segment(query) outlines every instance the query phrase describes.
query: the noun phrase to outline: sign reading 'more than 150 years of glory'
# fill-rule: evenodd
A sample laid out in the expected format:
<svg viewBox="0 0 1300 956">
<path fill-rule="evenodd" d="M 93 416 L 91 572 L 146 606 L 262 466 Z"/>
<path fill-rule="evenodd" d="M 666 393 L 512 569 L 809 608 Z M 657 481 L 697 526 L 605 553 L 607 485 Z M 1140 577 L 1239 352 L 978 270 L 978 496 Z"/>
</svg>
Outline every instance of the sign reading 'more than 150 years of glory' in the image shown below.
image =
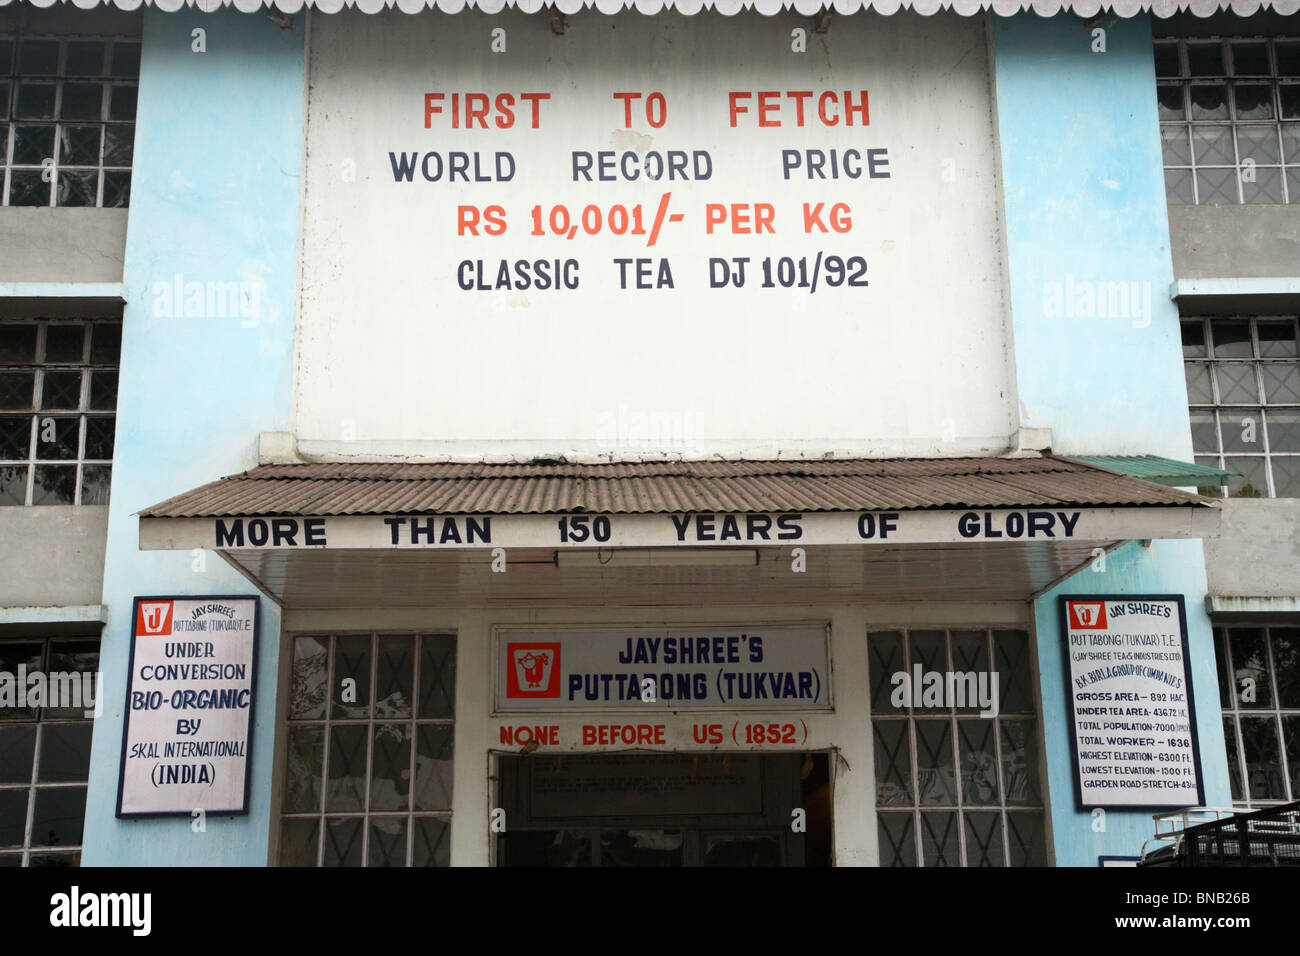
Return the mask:
<svg viewBox="0 0 1300 956">
<path fill-rule="evenodd" d="M 191 814 L 195 812 L 240 814 L 248 811 L 248 769 L 252 727 L 259 598 L 253 596 L 136 598 L 117 812 L 120 817 Z"/>
<path fill-rule="evenodd" d="M 1079 808 L 1108 807 L 1155 809 L 1203 805 L 1203 792 L 1188 657 L 1186 622 L 1182 595 L 1062 597 L 1060 607 L 1066 647 L 1066 674 L 1073 724 L 1076 794 Z"/>
<path fill-rule="evenodd" d="M 501 631 L 497 637 L 497 711 L 568 711 L 640 708 L 667 710 L 708 709 L 826 709 L 829 705 L 827 630 L 824 626 L 740 627 L 660 630 L 640 628 L 558 631 Z"/>
</svg>

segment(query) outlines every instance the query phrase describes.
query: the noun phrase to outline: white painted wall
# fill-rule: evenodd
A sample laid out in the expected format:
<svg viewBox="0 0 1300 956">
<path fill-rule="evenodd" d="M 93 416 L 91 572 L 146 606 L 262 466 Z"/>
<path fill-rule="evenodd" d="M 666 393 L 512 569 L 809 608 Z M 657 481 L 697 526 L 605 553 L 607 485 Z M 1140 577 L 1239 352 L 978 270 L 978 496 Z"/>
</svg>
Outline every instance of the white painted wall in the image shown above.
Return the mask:
<svg viewBox="0 0 1300 956">
<path fill-rule="evenodd" d="M 809 25 L 802 17 L 574 17 L 564 37 L 552 36 L 539 18 L 520 15 L 360 15 L 350 12 L 313 19 L 294 427 L 300 451 L 310 456 L 484 459 L 564 455 L 580 458 L 661 456 L 944 455 L 1000 451 L 1014 428 L 1016 400 L 1005 311 L 996 165 L 984 25 L 978 18 L 898 16 L 837 19 L 827 36 L 809 35 L 807 53 L 791 52 L 791 29 Z M 735 130 L 729 126 L 728 91 L 864 90 L 869 94 L 870 126 L 757 128 L 755 99 Z M 573 183 L 570 151 L 625 148 L 709 150 L 715 172 L 708 182 Z M 684 222 L 665 225 L 658 244 L 607 235 L 569 239 L 530 236 L 532 205 L 644 205 L 648 230 L 664 190 Z M 426 92 L 550 92 L 538 128 L 451 130 L 450 104 L 424 129 Z M 511 151 L 519 172 L 510 183 L 395 182 L 388 152 Z M 490 275 L 500 259 L 578 258 L 582 285 L 576 291 L 466 292 L 457 285 L 457 263 L 482 258 Z M 757 288 L 758 262 L 767 255 L 816 258 L 817 252 L 867 258 L 869 287 L 807 291 Z M 888 148 L 890 179 L 783 180 L 782 149 Z M 775 235 L 705 235 L 704 205 L 767 201 L 775 210 Z M 620 290 L 615 257 L 664 256 L 672 263 L 675 289 Z M 510 226 L 504 236 L 456 237 L 457 205 L 504 205 Z M 847 235 L 804 235 L 802 203 L 849 203 L 854 225 Z M 668 122 L 652 129 L 642 113 L 627 131 L 614 91 L 664 92 Z M 742 290 L 708 288 L 708 258 L 750 256 L 749 284 Z M 490 53 L 491 30 L 505 29 L 506 53 Z M 788 99 L 780 116 L 795 121 Z"/>
<path fill-rule="evenodd" d="M 874 764 L 870 716 L 867 646 L 867 630 L 934 627 L 1029 626 L 1027 604 L 953 604 L 848 606 L 805 605 L 757 606 L 746 608 L 581 608 L 534 610 L 360 609 L 344 611 L 285 610 L 281 680 L 287 681 L 292 633 L 356 630 L 454 632 L 458 634 L 451 862 L 453 866 L 485 866 L 491 862 L 490 816 L 493 805 L 492 754 L 508 750 L 500 745 L 499 724 L 559 724 L 561 740 L 575 741 L 582 723 L 631 722 L 628 714 L 537 715 L 535 720 L 519 715 L 492 717 L 493 684 L 492 631 L 497 626 L 676 625 L 733 625 L 742 621 L 768 623 L 830 621 L 833 711 L 797 715 L 808 722 L 809 741 L 794 746 L 700 747 L 690 740 L 690 723 L 704 717 L 687 713 L 676 719 L 656 714 L 654 721 L 679 727 L 678 744 L 661 749 L 677 752 L 835 750 L 840 757 L 832 765 L 834 849 L 837 866 L 878 864 Z M 790 721 L 789 712 L 747 712 L 712 717 L 720 721 Z M 621 751 L 633 748 L 562 745 L 547 752 Z M 277 787 L 281 786 L 284 770 L 283 721 L 277 745 Z M 274 820 L 272 846 L 278 845 L 278 814 Z"/>
</svg>

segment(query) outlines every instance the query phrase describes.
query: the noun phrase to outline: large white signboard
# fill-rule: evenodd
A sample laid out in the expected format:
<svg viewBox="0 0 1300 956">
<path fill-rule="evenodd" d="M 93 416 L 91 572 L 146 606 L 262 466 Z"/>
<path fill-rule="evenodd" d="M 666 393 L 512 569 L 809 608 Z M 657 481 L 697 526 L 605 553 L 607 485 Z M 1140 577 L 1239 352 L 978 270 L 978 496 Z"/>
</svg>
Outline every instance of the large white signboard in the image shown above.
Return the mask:
<svg viewBox="0 0 1300 956">
<path fill-rule="evenodd" d="M 136 598 L 117 813 L 121 817 L 205 813 L 246 813 L 248 809 L 248 769 L 252 727 L 258 603 L 257 597 Z"/>
<path fill-rule="evenodd" d="M 1076 793 L 1079 808 L 1109 807 L 1155 809 L 1203 805 L 1203 791 L 1189 667 L 1183 597 L 1176 595 L 1061 597 L 1060 606 L 1066 649 L 1067 684 L 1073 722 Z"/>
<path fill-rule="evenodd" d="M 313 453 L 495 457 L 549 455 L 636 457 L 646 454 L 927 454 L 1001 449 L 1015 429 L 985 28 L 979 18 L 898 16 L 838 18 L 828 35 L 810 34 L 805 16 L 576 16 L 558 38 L 533 14 L 365 15 L 344 11 L 314 22 L 311 39 L 295 430 L 300 449 Z"/>
<path fill-rule="evenodd" d="M 496 711 L 640 710 L 647 712 L 710 709 L 746 710 L 827 709 L 831 704 L 826 626 L 740 627 L 659 630 L 631 628 L 570 631 L 542 630 L 501 630 L 496 637 L 497 682 Z"/>
</svg>

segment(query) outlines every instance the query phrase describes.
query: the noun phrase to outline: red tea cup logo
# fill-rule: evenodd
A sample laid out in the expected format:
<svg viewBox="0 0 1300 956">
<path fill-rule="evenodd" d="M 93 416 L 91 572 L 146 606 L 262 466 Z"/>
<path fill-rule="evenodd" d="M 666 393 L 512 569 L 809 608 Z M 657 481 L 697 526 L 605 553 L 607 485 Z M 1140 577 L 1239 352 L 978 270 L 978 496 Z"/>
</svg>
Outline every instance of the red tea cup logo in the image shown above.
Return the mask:
<svg viewBox="0 0 1300 956">
<path fill-rule="evenodd" d="M 171 634 L 172 626 L 173 604 L 172 600 L 162 602 L 140 602 L 135 632 L 139 635 L 160 636 Z"/>
<path fill-rule="evenodd" d="M 506 653 L 508 662 L 507 683 L 507 698 L 558 698 L 560 692 L 559 671 L 560 643 L 512 643 L 507 645 Z"/>
<path fill-rule="evenodd" d="M 1069 613 L 1069 626 L 1074 629 L 1105 629 L 1107 625 L 1106 607 L 1104 602 L 1069 601 L 1067 605 Z"/>
</svg>

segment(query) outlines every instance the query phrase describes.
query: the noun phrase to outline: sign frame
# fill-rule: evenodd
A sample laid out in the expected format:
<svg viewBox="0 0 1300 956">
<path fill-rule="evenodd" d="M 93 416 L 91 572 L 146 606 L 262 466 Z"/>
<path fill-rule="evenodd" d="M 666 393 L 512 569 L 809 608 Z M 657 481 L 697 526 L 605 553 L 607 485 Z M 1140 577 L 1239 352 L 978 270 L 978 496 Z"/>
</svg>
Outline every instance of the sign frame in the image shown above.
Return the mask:
<svg viewBox="0 0 1300 956">
<path fill-rule="evenodd" d="M 1068 602 L 1090 600 L 1103 602 L 1116 601 L 1156 601 L 1173 602 L 1178 610 L 1182 668 L 1187 694 L 1187 711 L 1197 795 L 1196 806 L 1204 806 L 1205 790 L 1191 670 L 1185 598 L 1183 594 L 1059 594 L 1057 601 L 1064 687 L 1066 694 L 1066 707 L 1076 810 L 1085 813 L 1097 808 L 1119 811 L 1153 811 L 1179 809 L 1188 805 L 1183 802 L 1148 804 L 1089 802 L 1083 801 L 1079 757 L 1077 717 L 1073 692 L 1069 639 Z"/>
<path fill-rule="evenodd" d="M 249 686 L 250 700 L 245 738 L 247 751 L 246 755 L 242 805 L 237 809 L 203 809 L 204 815 L 231 816 L 247 816 L 250 811 L 250 805 L 257 682 L 257 669 L 261 614 L 261 596 L 257 594 L 223 594 L 219 595 L 160 595 L 134 596 L 130 626 L 131 640 L 125 686 L 121 744 L 118 766 L 119 771 L 115 815 L 116 819 L 142 819 L 191 816 L 194 809 L 138 812 L 123 812 L 122 805 L 125 783 L 125 773 L 131 713 L 130 696 L 132 692 L 137 641 L 136 624 L 141 603 L 160 601 L 252 601 L 252 638 Z"/>
<path fill-rule="evenodd" d="M 492 625 L 491 630 L 491 707 L 488 718 L 495 721 L 509 721 L 524 717 L 577 717 L 581 715 L 626 716 L 628 709 L 608 706 L 578 708 L 570 710 L 530 709 L 500 710 L 500 675 L 499 656 L 510 633 L 529 634 L 557 633 L 574 635 L 614 630 L 633 632 L 702 630 L 726 630 L 741 627 L 732 623 L 704 622 L 651 622 L 628 624 L 617 622 L 585 622 L 581 624 L 550 623 L 534 625 L 514 623 Z M 753 629 L 817 628 L 821 630 L 827 668 L 825 703 L 814 707 L 798 707 L 780 708 L 780 712 L 831 714 L 835 712 L 833 647 L 830 619 L 801 619 L 794 621 L 761 621 L 743 626 Z M 664 720 L 692 715 L 737 713 L 744 709 L 723 706 L 692 708 L 664 708 L 658 712 Z M 754 713 L 765 712 L 758 708 L 752 708 Z"/>
</svg>

